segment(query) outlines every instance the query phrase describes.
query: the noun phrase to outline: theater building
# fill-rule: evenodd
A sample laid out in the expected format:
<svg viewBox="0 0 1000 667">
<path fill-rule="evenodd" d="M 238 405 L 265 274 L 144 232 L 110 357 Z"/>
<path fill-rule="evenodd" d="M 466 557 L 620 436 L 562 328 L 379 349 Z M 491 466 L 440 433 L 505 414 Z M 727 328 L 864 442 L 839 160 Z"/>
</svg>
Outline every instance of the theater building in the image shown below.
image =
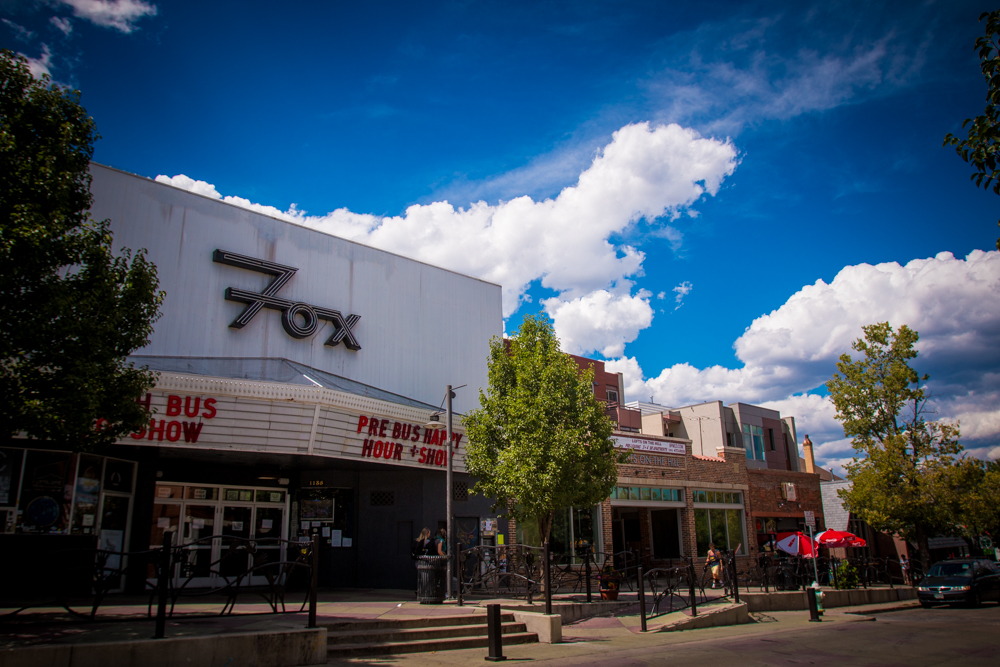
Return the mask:
<svg viewBox="0 0 1000 667">
<path fill-rule="evenodd" d="M 408 588 L 415 580 L 409 545 L 423 526 L 436 529 L 445 522 L 446 491 L 454 494 L 459 539 L 468 545 L 479 543 L 481 520 L 495 517 L 485 499 L 469 495 L 464 463 L 465 438 L 457 417 L 452 442 L 428 424 L 441 407 L 446 385 L 466 386 L 456 392 L 455 409 L 458 414 L 476 405 L 479 387 L 486 387 L 489 339 L 502 334 L 501 291 L 499 286 L 96 164 L 92 165 L 93 218 L 111 220 L 115 247 L 146 248 L 166 296 L 151 341 L 131 359 L 160 373 L 156 386 L 142 399 L 152 411 L 150 424 L 100 455 L 75 454 L 35 441 L 12 438 L 0 450 L 0 548 L 8 559 L 33 552 L 90 545 L 137 551 L 160 545 L 167 531 L 180 543 L 221 536 L 321 538 L 322 585 Z M 214 585 L 218 576 L 209 565 L 218 558 L 222 540 L 203 540 L 175 576 L 194 578 L 190 585 Z M 454 488 L 445 489 L 445 470 L 450 450 L 456 474 Z M 142 586 L 141 577 L 122 586 Z"/>
</svg>

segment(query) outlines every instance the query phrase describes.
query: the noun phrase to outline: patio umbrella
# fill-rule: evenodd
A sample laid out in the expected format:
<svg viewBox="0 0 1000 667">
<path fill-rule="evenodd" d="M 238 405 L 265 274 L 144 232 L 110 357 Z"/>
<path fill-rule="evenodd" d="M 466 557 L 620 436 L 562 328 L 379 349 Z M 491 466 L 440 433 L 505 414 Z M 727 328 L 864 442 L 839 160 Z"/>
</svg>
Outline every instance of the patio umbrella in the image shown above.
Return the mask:
<svg viewBox="0 0 1000 667">
<path fill-rule="evenodd" d="M 863 547 L 867 545 L 865 540 L 849 532 L 832 530 L 827 530 L 816 535 L 815 539 L 820 547 L 831 548 L 854 547 Z"/>
<path fill-rule="evenodd" d="M 775 544 L 777 548 L 792 555 L 801 556 L 805 558 L 813 558 L 815 554 L 814 542 L 806 535 L 800 532 L 794 532 L 792 533 L 778 533 Z"/>
</svg>

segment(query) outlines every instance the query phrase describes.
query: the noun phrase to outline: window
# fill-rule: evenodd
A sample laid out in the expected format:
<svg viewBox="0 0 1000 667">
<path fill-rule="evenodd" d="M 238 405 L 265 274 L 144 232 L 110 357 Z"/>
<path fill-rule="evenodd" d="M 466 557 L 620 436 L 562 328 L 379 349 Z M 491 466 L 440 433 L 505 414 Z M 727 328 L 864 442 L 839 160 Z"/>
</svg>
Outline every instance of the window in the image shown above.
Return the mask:
<svg viewBox="0 0 1000 667">
<path fill-rule="evenodd" d="M 770 447 L 770 451 L 776 451 L 776 448 L 774 436 L 774 428 L 768 428 L 769 443 Z"/>
<path fill-rule="evenodd" d="M 746 451 L 746 456 L 748 460 L 764 460 L 763 430 L 762 427 L 745 424 L 742 424 L 742 429 L 744 444 Z"/>
<path fill-rule="evenodd" d="M 455 481 L 453 484 L 453 499 L 457 502 L 463 502 L 468 501 L 469 498 L 468 481 Z"/>
<path fill-rule="evenodd" d="M 653 502 L 684 502 L 684 493 L 682 489 L 676 489 L 652 487 L 616 487 L 611 490 L 610 498 L 621 500 L 637 500 Z"/>
<path fill-rule="evenodd" d="M 726 443 L 728 447 L 734 447 L 735 445 L 734 438 L 734 434 L 730 432 L 727 432 L 726 435 L 727 439 L 727 443 Z"/>
<path fill-rule="evenodd" d="M 742 505 L 742 492 L 736 492 L 711 491 L 701 490 L 697 490 L 693 492 L 694 494 L 694 502 L 697 504 L 714 504 L 737 505 Z"/>
<path fill-rule="evenodd" d="M 618 394 L 617 390 L 607 389 L 607 399 L 609 403 L 618 403 Z"/>
<path fill-rule="evenodd" d="M 738 509 L 706 508 L 695 508 L 696 541 L 698 556 L 706 556 L 709 543 L 714 543 L 719 550 L 734 550 L 738 549 L 737 553 L 741 555 L 746 554 L 746 541 L 744 536 L 742 510 Z"/>
<path fill-rule="evenodd" d="M 370 505 L 375 507 L 394 506 L 394 492 L 390 491 L 372 491 L 370 495 Z"/>
</svg>

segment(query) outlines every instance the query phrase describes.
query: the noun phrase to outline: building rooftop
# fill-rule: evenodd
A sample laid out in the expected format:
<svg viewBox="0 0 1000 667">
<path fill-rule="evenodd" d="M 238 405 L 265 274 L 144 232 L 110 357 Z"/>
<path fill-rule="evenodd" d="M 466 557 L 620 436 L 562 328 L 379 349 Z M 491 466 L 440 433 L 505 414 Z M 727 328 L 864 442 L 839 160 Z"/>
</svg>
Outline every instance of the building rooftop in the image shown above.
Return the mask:
<svg viewBox="0 0 1000 667">
<path fill-rule="evenodd" d="M 242 379 L 321 387 L 431 411 L 439 411 L 438 407 L 367 385 L 283 358 L 219 357 L 195 357 L 132 355 L 127 358 L 137 366 L 147 366 L 150 370 L 234 379 Z"/>
</svg>

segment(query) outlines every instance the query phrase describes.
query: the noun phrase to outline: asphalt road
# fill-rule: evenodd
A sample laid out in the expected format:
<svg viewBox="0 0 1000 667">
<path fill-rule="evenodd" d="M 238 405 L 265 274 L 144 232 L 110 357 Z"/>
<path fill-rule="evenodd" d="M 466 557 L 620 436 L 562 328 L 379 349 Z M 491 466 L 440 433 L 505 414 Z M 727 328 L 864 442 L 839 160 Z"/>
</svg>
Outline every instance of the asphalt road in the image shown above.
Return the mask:
<svg viewBox="0 0 1000 667">
<path fill-rule="evenodd" d="M 919 608 L 858 616 L 834 610 L 823 623 L 808 623 L 808 615 L 799 611 L 757 615 L 758 622 L 745 625 L 672 633 L 630 634 L 591 641 L 576 641 L 555 645 L 538 644 L 504 647 L 508 665 L 532 663 L 555 667 L 584 665 L 624 667 L 668 666 L 673 667 L 746 667 L 750 666 L 855 665 L 867 667 L 972 666 L 1000 666 L 1000 606 L 993 602 L 977 609 L 941 607 L 926 610 Z M 437 665 L 452 666 L 484 664 L 485 650 L 460 650 L 329 662 L 333 665 Z"/>
<path fill-rule="evenodd" d="M 713 665 L 861 665 L 875 667 L 950 665 L 997 667 L 1000 663 L 1000 606 L 991 605 L 976 609 L 942 607 L 890 612 L 875 616 L 875 621 L 831 624 L 819 624 L 783 631 L 672 646 L 666 655 L 637 657 L 615 665 L 698 665 L 702 667 Z"/>
</svg>

